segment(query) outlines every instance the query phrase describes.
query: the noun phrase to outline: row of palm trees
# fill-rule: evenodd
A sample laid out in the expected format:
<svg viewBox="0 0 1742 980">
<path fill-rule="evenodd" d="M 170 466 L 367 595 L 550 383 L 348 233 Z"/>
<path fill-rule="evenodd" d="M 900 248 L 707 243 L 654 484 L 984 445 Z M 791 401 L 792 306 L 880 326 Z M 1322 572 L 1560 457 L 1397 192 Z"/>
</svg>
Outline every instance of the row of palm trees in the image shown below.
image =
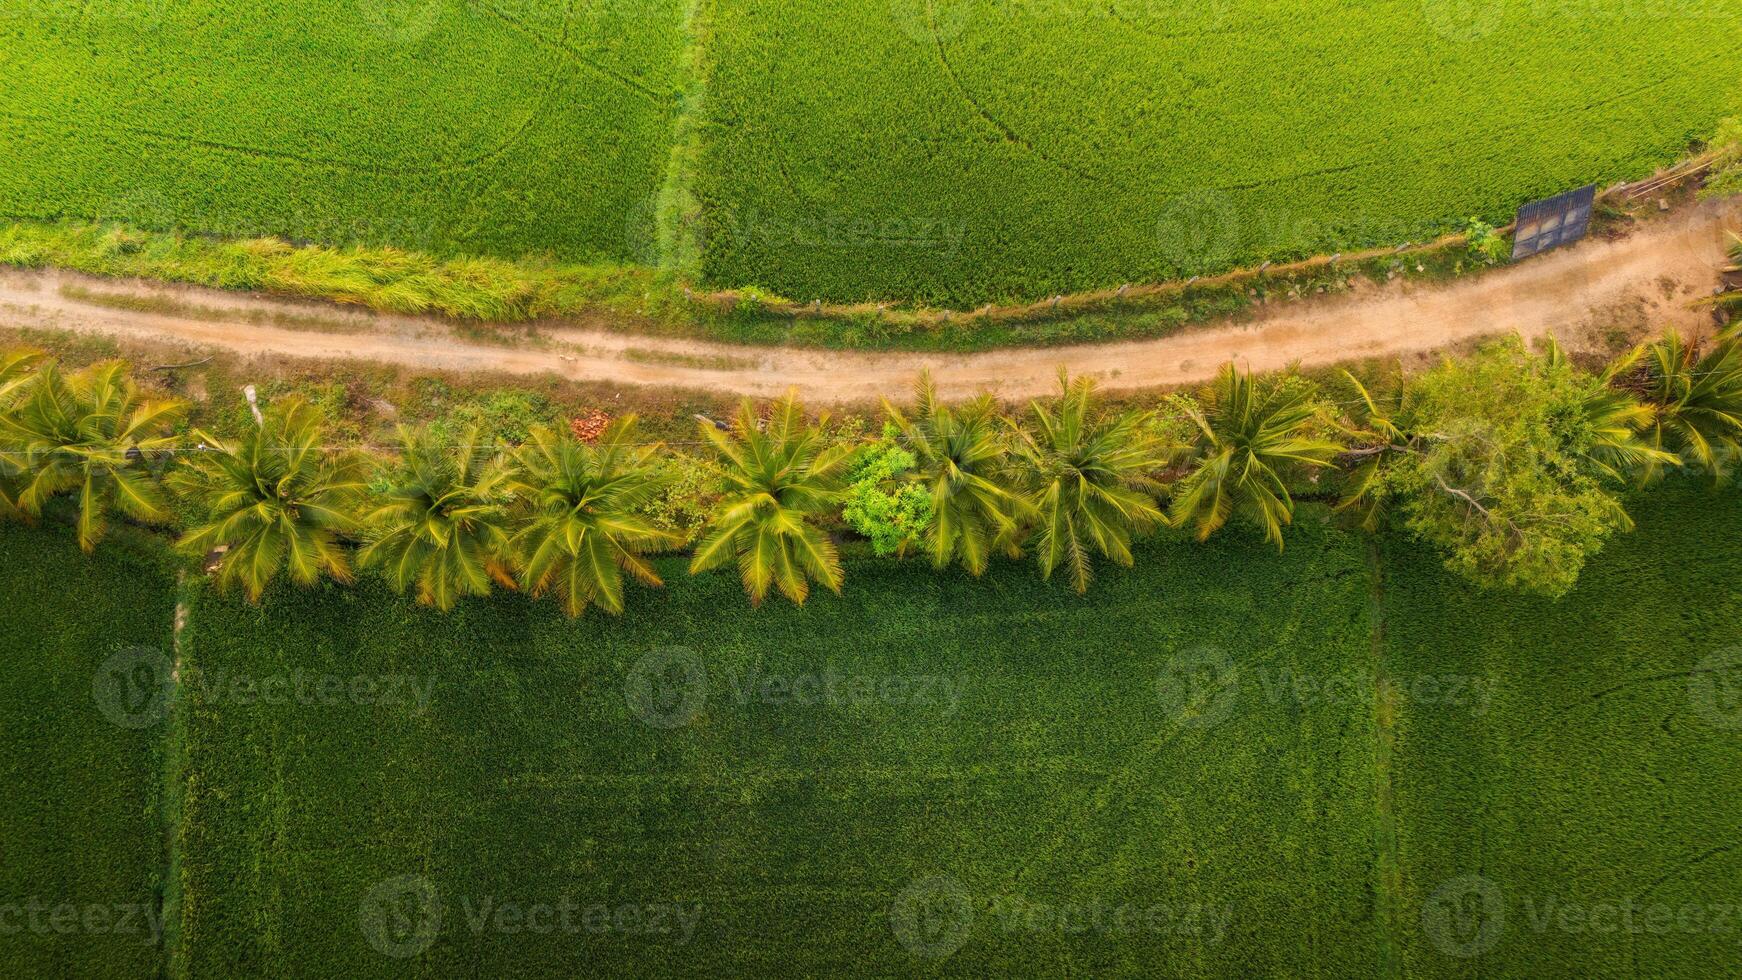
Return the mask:
<svg viewBox="0 0 1742 980">
<path fill-rule="evenodd" d="M 492 445 L 473 432 L 453 445 L 423 431 L 402 430 L 398 455 L 385 459 L 330 443 L 319 411 L 295 398 L 278 402 L 237 440 L 195 429 L 184 438 L 185 404 L 146 397 L 118 361 L 70 373 L 35 353 L 0 356 L 0 515 L 34 520 L 56 498 L 73 497 L 80 547 L 94 549 L 113 515 L 161 526 L 178 519 L 166 488 L 183 502 L 181 548 L 211 560 L 216 581 L 256 600 L 280 575 L 304 586 L 326 577 L 349 583 L 355 565 L 376 570 L 393 586 L 440 610 L 500 587 L 553 596 L 572 617 L 595 605 L 616 614 L 625 608 L 625 579 L 662 584 L 649 556 L 678 547 L 683 539 L 648 516 L 665 483 L 658 444 L 638 443 L 633 416 L 615 421 L 595 444 L 543 427 L 518 447 Z M 1234 519 L 1250 522 L 1280 548 L 1296 504 L 1289 487 L 1333 466 L 1343 474 L 1344 506 L 1359 510 L 1370 528 L 1382 519 L 1374 479 L 1387 458 L 1418 451 L 1425 434 L 1410 430 L 1408 385 L 1375 395 L 1351 376 L 1353 412 L 1323 398 L 1314 383 L 1294 375 L 1255 377 L 1228 366 L 1204 393 L 1169 398 L 1157 411 L 1105 411 L 1090 380 L 1062 377 L 1058 397 L 1033 403 L 1022 421 L 1005 416 L 989 396 L 946 405 L 923 375 L 909 408 L 885 404 L 890 434 L 916 461 L 899 479 L 920 483 L 932 496 L 932 517 L 915 544 L 940 569 L 954 564 L 980 576 L 995 556 L 1032 556 L 1044 578 L 1061 572 L 1078 593 L 1089 589 L 1097 558 L 1130 566 L 1134 539 L 1167 524 L 1206 539 Z M 760 411 L 746 400 L 729 429 L 702 424 L 721 498 L 690 558 L 692 575 L 733 564 L 755 604 L 774 591 L 802 604 L 815 584 L 839 592 L 845 573 L 831 532 L 851 463 L 864 442 L 835 438 L 790 395 Z M 1636 349 L 1595 379 L 1583 408 L 1597 436 L 1588 453 L 1618 479 L 1645 483 L 1680 465 L 1717 473 L 1742 449 L 1742 334 L 1731 332 L 1702 348 L 1674 335 Z"/>
</svg>

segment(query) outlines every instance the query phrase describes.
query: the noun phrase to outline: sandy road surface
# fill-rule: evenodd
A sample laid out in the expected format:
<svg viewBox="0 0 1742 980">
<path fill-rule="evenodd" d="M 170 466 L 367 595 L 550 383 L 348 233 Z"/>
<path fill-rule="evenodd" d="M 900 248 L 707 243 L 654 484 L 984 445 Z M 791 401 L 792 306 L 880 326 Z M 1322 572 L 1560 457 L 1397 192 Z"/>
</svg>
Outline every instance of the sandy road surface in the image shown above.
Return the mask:
<svg viewBox="0 0 1742 980">
<path fill-rule="evenodd" d="M 514 333 L 521 343 L 479 343 L 439 320 L 379 315 L 344 307 L 187 287 L 93 278 L 59 271 L 0 271 L 0 325 L 52 328 L 184 344 L 192 351 L 218 349 L 267 358 L 354 359 L 397 363 L 417 369 L 538 374 L 766 396 L 794 385 L 814 403 L 856 402 L 906 393 L 920 368 L 931 367 L 945 396 L 969 395 L 982 388 L 1016 399 L 1051 391 L 1060 366 L 1095 376 L 1109 389 L 1137 389 L 1202 381 L 1230 358 L 1256 370 L 1428 352 L 1486 335 L 1517 330 L 1528 337 L 1642 326 L 1696 329 L 1710 324 L 1709 314 L 1688 307 L 1717 284 L 1727 234 L 1742 226 L 1742 205 L 1710 202 L 1649 223 L 1621 240 L 1590 242 L 1494 272 L 1445 284 L 1395 283 L 1344 295 L 1270 304 L 1250 323 L 1199 328 L 1154 340 L 967 354 L 868 353 L 742 346 L 636 335 L 577 326 L 545 325 Z M 86 291 L 169 302 L 162 312 L 118 308 L 84 299 Z"/>
</svg>

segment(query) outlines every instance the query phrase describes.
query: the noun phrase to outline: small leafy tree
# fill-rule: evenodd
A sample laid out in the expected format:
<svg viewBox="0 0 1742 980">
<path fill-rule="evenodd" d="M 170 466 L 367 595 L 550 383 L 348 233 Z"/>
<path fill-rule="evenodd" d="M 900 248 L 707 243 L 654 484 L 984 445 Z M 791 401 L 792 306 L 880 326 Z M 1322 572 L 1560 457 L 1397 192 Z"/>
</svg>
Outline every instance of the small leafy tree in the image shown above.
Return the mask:
<svg viewBox="0 0 1742 980">
<path fill-rule="evenodd" d="M 849 471 L 843 518 L 849 526 L 872 541 L 875 553 L 881 556 L 901 554 L 920 540 L 932 523 L 934 508 L 931 495 L 923 484 L 906 479 L 916 463 L 915 456 L 886 438 L 862 448 Z"/>
<path fill-rule="evenodd" d="M 635 445 L 636 419 L 632 414 L 613 421 L 595 445 L 582 444 L 569 433 L 542 427 L 533 428 L 529 442 L 515 453 L 517 468 L 511 489 L 525 501 L 522 523 L 510 546 L 520 562 L 522 584 L 532 595 L 556 594 L 567 616 L 579 617 L 593 604 L 616 616 L 624 610 L 624 572 L 650 587 L 664 584 L 645 557 L 677 544 L 678 536 L 657 527 L 640 512 L 654 499 L 664 482 L 652 462 L 658 445 Z"/>
<path fill-rule="evenodd" d="M 1236 514 L 1258 525 L 1279 550 L 1283 547 L 1282 528 L 1292 522 L 1294 503 L 1285 481 L 1293 470 L 1328 466 L 1343 447 L 1325 436 L 1330 429 L 1310 383 L 1292 375 L 1258 381 L 1229 363 L 1202 401 L 1178 396 L 1171 403 L 1187 416 L 1196 430 L 1189 473 L 1173 487 L 1170 517 L 1175 526 L 1192 526 L 1198 540 L 1205 540 Z"/>
<path fill-rule="evenodd" d="M 1450 361 L 1408 382 L 1408 394 L 1381 400 L 1362 390 L 1368 412 L 1357 452 L 1379 460 L 1378 468 L 1355 479 L 1346 506 L 1376 509 L 1386 502 L 1396 504 L 1408 529 L 1448 551 L 1447 566 L 1480 584 L 1560 596 L 1573 586 L 1585 562 L 1614 533 L 1632 526 L 1612 487 L 1615 478 L 1630 476 L 1624 469 L 1651 457 L 1652 451 L 1628 425 L 1641 419 L 1634 407 L 1608 399 L 1602 381 L 1579 373 L 1562 356 L 1532 357 L 1517 339 L 1489 346 L 1468 359 Z"/>
<path fill-rule="evenodd" d="M 162 524 L 171 520 L 163 496 L 145 465 L 149 454 L 173 447 L 172 429 L 186 415 L 184 402 L 143 399 L 121 360 L 100 363 L 66 376 L 53 361 L 44 363 L 35 373 L 24 378 L 20 361 L 9 359 L 7 390 L 12 406 L 0 414 L 0 457 L 15 489 L 7 508 L 36 519 L 50 500 L 67 493 L 77 494 L 77 534 L 81 549 L 91 552 L 107 531 L 107 517 L 112 510 L 144 523 Z"/>
<path fill-rule="evenodd" d="M 183 465 L 170 476 L 170 485 L 203 510 L 205 522 L 183 536 L 179 546 L 196 556 L 220 551 L 215 579 L 221 590 L 239 584 L 251 602 L 257 602 L 269 584 L 282 572 L 301 587 L 315 584 L 324 574 L 346 584 L 353 578 L 341 537 L 358 531 L 369 467 L 359 455 L 329 445 L 319 411 L 300 399 L 291 398 L 269 407 L 261 425 L 248 429 L 238 441 L 223 440 L 201 430 L 193 433 L 198 446 L 184 457 Z"/>
<path fill-rule="evenodd" d="M 812 579 L 838 593 L 845 577 L 834 543 L 810 520 L 833 510 L 842 499 L 842 477 L 855 447 L 830 442 L 819 427 L 808 424 L 794 392 L 773 404 L 766 426 L 758 418 L 753 404 L 745 400 L 729 435 L 704 422 L 700 430 L 719 456 L 716 468 L 727 490 L 712 518 L 708 532 L 697 545 L 690 567 L 693 575 L 736 561 L 745 589 L 754 604 L 761 605 L 772 586 L 799 605 L 807 599 Z"/>
<path fill-rule="evenodd" d="M 419 602 L 446 612 L 463 596 L 488 596 L 492 581 L 513 588 L 508 537 L 509 473 L 499 453 L 486 442 L 477 428 L 468 429 L 456 444 L 444 444 L 430 431 L 399 430 L 402 453 L 386 474 L 385 501 L 366 518 L 367 543 L 358 555 L 360 565 L 379 569 L 395 590 L 404 593 L 415 585 Z"/>
<path fill-rule="evenodd" d="M 1468 240 L 1467 251 L 1473 260 L 1484 265 L 1496 265 L 1506 261 L 1510 254 L 1511 248 L 1506 238 L 1494 226 L 1476 218 L 1470 218 L 1466 224 L 1465 231 Z"/>
<path fill-rule="evenodd" d="M 927 490 L 933 515 L 924 532 L 924 543 L 936 569 L 957 561 L 975 577 L 984 573 L 991 553 L 1002 552 L 1011 558 L 1020 557 L 1023 525 L 1032 515 L 1025 501 L 1012 485 L 1012 457 L 1007 431 L 990 396 L 984 394 L 965 404 L 953 407 L 940 404 L 930 373 L 923 373 L 915 384 L 915 406 L 911 417 L 886 401 L 885 411 L 901 445 L 913 453 L 914 478 Z"/>
<path fill-rule="evenodd" d="M 1161 491 L 1151 474 L 1165 465 L 1170 454 L 1151 431 L 1151 414 L 1129 412 L 1106 418 L 1096 412 L 1093 381 L 1082 377 L 1072 382 L 1061 372 L 1059 400 L 1051 405 L 1038 401 L 1031 404 L 1032 428 L 1019 431 L 1017 449 L 1026 504 L 1037 518 L 1032 543 L 1043 578 L 1049 579 L 1058 566 L 1066 566 L 1073 590 L 1085 594 L 1092 581 L 1092 551 L 1128 568 L 1134 561 L 1129 545 L 1134 535 L 1155 529 L 1166 521 L 1153 496 Z"/>
</svg>

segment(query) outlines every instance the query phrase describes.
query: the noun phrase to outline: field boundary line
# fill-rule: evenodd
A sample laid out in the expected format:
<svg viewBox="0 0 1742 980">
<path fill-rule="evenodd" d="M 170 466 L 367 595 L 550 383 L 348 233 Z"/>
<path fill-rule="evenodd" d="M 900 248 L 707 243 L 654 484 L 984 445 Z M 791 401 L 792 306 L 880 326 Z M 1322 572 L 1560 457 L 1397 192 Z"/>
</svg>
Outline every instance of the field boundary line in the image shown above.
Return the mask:
<svg viewBox="0 0 1742 980">
<path fill-rule="evenodd" d="M 1379 953 L 1378 976 L 1392 979 L 1404 976 L 1400 954 L 1403 942 L 1401 923 L 1402 879 L 1392 777 L 1393 759 L 1396 747 L 1396 715 L 1399 705 L 1385 670 L 1386 624 L 1384 562 L 1377 538 L 1368 534 L 1365 548 L 1369 575 L 1369 655 L 1373 687 L 1373 713 L 1375 809 L 1373 873 L 1377 948 Z"/>
<path fill-rule="evenodd" d="M 715 10 L 711 0 L 687 0 L 683 23 L 685 42 L 680 58 L 680 102 L 672 123 L 667 165 L 653 204 L 655 258 L 658 269 L 675 272 L 679 277 L 694 278 L 700 275 L 704 256 L 701 215 L 694 188 L 706 142 L 702 138 L 711 65 L 707 54 Z"/>
<path fill-rule="evenodd" d="M 182 945 L 182 912 L 185 894 L 181 875 L 185 818 L 189 707 L 185 702 L 186 689 L 181 683 L 185 631 L 193 615 L 204 578 L 190 577 L 184 569 L 176 574 L 170 656 L 172 665 L 167 712 L 159 749 L 161 880 L 158 896 L 158 909 L 163 929 L 160 959 L 163 976 L 185 976 L 185 951 Z"/>
</svg>

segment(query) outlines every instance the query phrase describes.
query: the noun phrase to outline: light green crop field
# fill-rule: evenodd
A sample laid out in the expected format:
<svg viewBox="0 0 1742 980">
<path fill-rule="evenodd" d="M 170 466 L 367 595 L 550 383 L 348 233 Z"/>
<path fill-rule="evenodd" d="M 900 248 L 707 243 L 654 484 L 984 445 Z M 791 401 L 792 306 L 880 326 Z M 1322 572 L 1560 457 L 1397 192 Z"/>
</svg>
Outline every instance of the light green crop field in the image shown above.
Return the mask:
<svg viewBox="0 0 1742 980">
<path fill-rule="evenodd" d="M 0 0 L 0 212 L 13 217 L 104 217 L 160 229 L 175 227 L 242 235 L 268 234 L 334 244 L 391 244 L 441 253 L 505 255 L 552 252 L 568 260 L 650 259 L 655 197 L 664 178 L 678 97 L 684 14 L 677 0 L 547 3 L 542 0 L 46 0 Z"/>
<path fill-rule="evenodd" d="M 1282 557 L 1255 539 L 1143 546 L 1135 571 L 1107 573 L 1083 600 L 1038 583 L 1027 566 L 999 566 L 980 583 L 890 562 L 854 562 L 845 597 L 751 611 L 730 575 L 687 580 L 667 561 L 668 589 L 636 593 L 634 615 L 573 623 L 522 597 L 467 603 L 445 618 L 384 593 L 377 584 L 272 594 L 261 607 L 200 594 L 182 634 L 180 688 L 160 749 L 129 743 L 87 717 L 92 661 L 115 645 L 160 638 L 170 584 L 107 552 L 95 562 L 49 552 L 67 536 L 4 531 L 0 584 L 26 597 L 94 579 L 134 605 L 91 607 L 72 624 L 30 611 L 7 622 L 7 644 L 24 660 L 39 636 L 72 655 L 15 675 L 8 693 L 11 724 L 32 733 L 0 812 L 8 830 L 7 898 L 153 893 L 170 896 L 165 948 L 64 943 L 53 960 L 28 936 L 0 933 L 0 965 L 136 976 L 382 975 L 891 976 L 1719 976 L 1737 963 L 1742 712 L 1742 509 L 1733 490 L 1680 486 L 1637 502 L 1638 532 L 1612 543 L 1569 597 L 1555 604 L 1469 591 L 1417 545 L 1339 531 L 1309 507 Z M 162 856 L 148 757 L 166 766 L 174 846 Z"/>
<path fill-rule="evenodd" d="M 536 254 L 571 263 L 661 263 L 717 287 L 758 286 L 800 300 L 921 300 L 958 307 L 1187 276 L 1272 259 L 1424 239 L 1476 215 L 1501 225 L 1522 201 L 1589 182 L 1638 177 L 1671 160 L 1742 105 L 1726 39 L 1742 31 L 1736 4 L 1599 0 L 1507 4 L 1461 0 L 616 0 L 257 0 L 0 0 L 0 217 L 121 219 L 143 226 L 513 258 Z"/>
<path fill-rule="evenodd" d="M 1626 0 L 1520 3 L 1449 0 L 888 0 L 718 0 L 711 23 L 706 147 L 696 184 L 706 207 L 706 275 L 717 284 L 752 282 L 802 300 L 918 297 L 958 306 L 1186 276 L 1259 261 L 1423 239 L 1474 215 L 1502 224 L 1523 200 L 1590 182 L 1637 177 L 1672 159 L 1738 105 L 1733 55 L 1720 40 L 1742 33 L 1742 6 L 1722 3 L 1637 3 Z"/>
</svg>

